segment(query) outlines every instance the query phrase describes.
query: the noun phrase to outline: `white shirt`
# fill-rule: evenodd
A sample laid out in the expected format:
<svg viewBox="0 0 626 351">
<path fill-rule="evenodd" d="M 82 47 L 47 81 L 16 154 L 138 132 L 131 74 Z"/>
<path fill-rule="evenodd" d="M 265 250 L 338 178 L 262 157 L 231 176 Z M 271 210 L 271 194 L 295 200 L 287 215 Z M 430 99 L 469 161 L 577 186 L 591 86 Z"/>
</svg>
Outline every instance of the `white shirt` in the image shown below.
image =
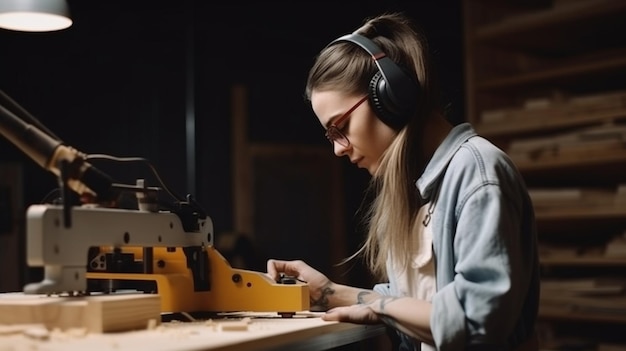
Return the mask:
<svg viewBox="0 0 626 351">
<path fill-rule="evenodd" d="M 432 243 L 432 225 L 423 225 L 432 222 L 432 218 L 425 219 L 433 214 L 428 214 L 430 207 L 430 202 L 420 208 L 417 219 L 417 247 L 412 259 L 411 266 L 407 269 L 396 262 L 390 257 L 387 263 L 387 271 L 389 282 L 391 295 L 396 296 L 407 296 L 431 302 L 433 296 L 436 290 L 435 270 Z M 421 350 L 425 351 L 436 350 L 433 346 L 421 342 Z"/>
</svg>

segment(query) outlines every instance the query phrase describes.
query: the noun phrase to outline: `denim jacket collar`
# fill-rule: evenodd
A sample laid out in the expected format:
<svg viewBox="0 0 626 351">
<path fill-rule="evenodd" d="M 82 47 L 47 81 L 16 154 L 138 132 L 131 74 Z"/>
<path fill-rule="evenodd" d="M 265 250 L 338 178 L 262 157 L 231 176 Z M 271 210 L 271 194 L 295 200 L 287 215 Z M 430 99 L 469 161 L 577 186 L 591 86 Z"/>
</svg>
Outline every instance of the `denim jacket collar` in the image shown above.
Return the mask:
<svg viewBox="0 0 626 351">
<path fill-rule="evenodd" d="M 430 198 L 440 177 L 445 171 L 449 162 L 460 147 L 464 143 L 470 138 L 477 135 L 475 131 L 469 123 L 461 123 L 453 128 L 436 150 L 426 167 L 421 177 L 415 183 L 421 197 L 425 200 Z"/>
</svg>

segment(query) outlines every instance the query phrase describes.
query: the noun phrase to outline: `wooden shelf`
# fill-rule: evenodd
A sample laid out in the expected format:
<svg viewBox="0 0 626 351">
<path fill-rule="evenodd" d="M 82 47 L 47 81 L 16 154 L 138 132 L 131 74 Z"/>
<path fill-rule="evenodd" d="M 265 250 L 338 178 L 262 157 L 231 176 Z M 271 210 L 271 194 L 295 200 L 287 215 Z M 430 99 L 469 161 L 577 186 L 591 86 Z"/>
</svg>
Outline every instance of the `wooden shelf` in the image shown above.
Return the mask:
<svg viewBox="0 0 626 351">
<path fill-rule="evenodd" d="M 605 205 L 595 205 L 571 207 L 558 207 L 538 209 L 535 214 L 538 221 L 557 220 L 563 220 L 584 221 L 591 220 L 614 219 L 622 219 L 626 220 L 626 202 L 625 204 Z"/>
<path fill-rule="evenodd" d="M 488 137 L 503 137 L 517 135 L 527 134 L 538 131 L 543 133 L 554 130 L 583 126 L 626 118 L 626 109 L 610 109 L 610 110 L 579 114 L 556 114 L 552 117 L 548 118 L 544 116 L 528 116 L 524 118 L 507 119 L 499 123 L 483 123 L 476 125 L 476 130 L 482 135 Z"/>
<path fill-rule="evenodd" d="M 607 313 L 592 313 L 587 311 L 583 311 L 567 306 L 550 306 L 540 305 L 539 316 L 540 319 L 562 320 L 588 322 L 599 322 L 622 323 L 626 323 L 626 316 L 623 312 Z"/>
<path fill-rule="evenodd" d="M 514 159 L 514 162 L 522 173 L 529 172 L 545 171 L 562 168 L 584 168 L 593 167 L 597 165 L 616 164 L 626 166 L 626 150 L 622 149 L 612 150 L 590 150 L 583 152 L 569 154 L 550 157 L 543 157 L 533 161 Z"/>
<path fill-rule="evenodd" d="M 540 257 L 540 263 L 544 266 L 573 266 L 571 267 L 579 266 L 610 267 L 621 266 L 626 267 L 626 257 L 613 257 L 593 256 L 589 257 L 581 256 L 563 256 L 545 257 Z"/>
<path fill-rule="evenodd" d="M 616 79 L 615 74 L 622 72 L 626 69 L 626 56 L 621 55 L 614 57 L 609 57 L 592 62 L 576 63 L 566 64 L 525 73 L 482 80 L 477 80 L 475 87 L 477 90 L 486 91 L 518 90 L 533 87 L 557 87 L 566 86 L 574 84 L 588 84 L 588 80 L 609 79 Z"/>
<path fill-rule="evenodd" d="M 573 161 L 562 167 L 552 167 L 548 164 L 544 164 L 540 167 L 528 167 L 524 164 L 523 175 L 528 184 L 532 184 L 538 186 L 542 185 L 548 187 L 561 187 L 570 186 L 574 187 L 591 186 L 603 186 L 621 184 L 626 181 L 626 163 L 621 156 L 609 160 L 603 159 L 604 163 L 597 163 L 592 160 L 583 160 L 576 162 Z"/>
<path fill-rule="evenodd" d="M 589 39 L 593 38 L 592 43 L 596 45 L 609 45 L 607 36 L 612 34 L 623 33 L 626 28 L 626 22 L 623 17 L 626 12 L 626 2 L 622 1 L 603 0 L 603 1 L 588 2 L 583 1 L 565 6 L 558 6 L 509 18 L 482 26 L 476 29 L 473 39 L 477 44 L 486 44 L 510 48 L 530 50 L 547 54 L 563 55 L 588 50 L 590 43 Z"/>
</svg>

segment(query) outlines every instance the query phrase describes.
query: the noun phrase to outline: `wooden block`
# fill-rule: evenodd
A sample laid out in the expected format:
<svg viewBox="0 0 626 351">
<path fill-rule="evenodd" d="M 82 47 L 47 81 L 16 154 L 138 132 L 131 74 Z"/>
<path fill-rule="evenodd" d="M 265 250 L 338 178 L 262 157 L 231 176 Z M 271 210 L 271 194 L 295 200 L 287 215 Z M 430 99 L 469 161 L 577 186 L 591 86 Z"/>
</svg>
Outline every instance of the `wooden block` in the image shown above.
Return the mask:
<svg viewBox="0 0 626 351">
<path fill-rule="evenodd" d="M 105 333 L 147 328 L 151 319 L 160 324 L 160 299 L 158 295 L 150 294 L 118 294 L 72 297 L 37 295 L 28 295 L 20 293 L 0 294 L 0 324 L 10 325 L 23 324 L 35 324 L 40 323 L 50 330 L 56 328 L 63 330 L 74 328 L 83 328 L 92 333 Z"/>
<path fill-rule="evenodd" d="M 48 340 L 50 336 L 50 332 L 42 325 L 43 326 L 38 326 L 25 329 L 22 333 L 27 337 L 37 340 Z"/>
<path fill-rule="evenodd" d="M 74 299 L 67 297 L 49 297 L 45 295 L 27 295 L 20 293 L 11 293 L 7 294 L 0 294 L 0 324 L 12 325 L 17 324 L 43 324 L 49 327 L 58 327 L 62 329 L 69 327 L 74 326 L 78 323 L 82 324 L 83 318 L 82 311 L 86 305 L 86 301 L 81 298 Z"/>
<path fill-rule="evenodd" d="M 97 333 L 110 332 L 116 332 L 137 329 L 146 329 L 152 323 L 151 320 L 160 321 L 161 306 L 159 296 L 155 294 L 121 294 L 119 295 L 110 295 L 105 298 L 91 296 L 86 298 L 88 301 L 85 311 L 86 315 L 86 326 L 89 331 Z"/>
<path fill-rule="evenodd" d="M 20 324 L 8 325 L 0 324 L 0 337 L 8 335 L 20 334 L 24 334 L 25 331 L 31 328 L 36 327 L 42 327 L 42 325 L 40 324 Z"/>
<path fill-rule="evenodd" d="M 251 320 L 250 318 L 244 318 L 240 321 L 228 321 L 219 323 L 218 328 L 218 330 L 223 331 L 247 331 Z"/>
</svg>

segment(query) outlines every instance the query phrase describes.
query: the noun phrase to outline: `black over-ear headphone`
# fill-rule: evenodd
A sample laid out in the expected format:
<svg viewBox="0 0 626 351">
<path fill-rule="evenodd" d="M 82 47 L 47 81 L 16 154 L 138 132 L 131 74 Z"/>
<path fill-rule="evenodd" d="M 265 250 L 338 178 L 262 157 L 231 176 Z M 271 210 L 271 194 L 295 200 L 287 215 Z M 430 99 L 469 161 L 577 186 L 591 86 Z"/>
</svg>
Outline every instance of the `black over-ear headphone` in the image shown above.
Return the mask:
<svg viewBox="0 0 626 351">
<path fill-rule="evenodd" d="M 350 42 L 356 44 L 372 56 L 378 68 L 378 72 L 370 79 L 368 95 L 370 103 L 376 114 L 384 123 L 397 130 L 405 126 L 411 115 L 415 113 L 418 101 L 418 93 L 420 89 L 418 82 L 406 73 L 381 50 L 379 46 L 369 39 L 359 34 L 353 33 L 341 37 L 331 42 L 328 46 L 332 45 L 338 42 Z"/>
</svg>

